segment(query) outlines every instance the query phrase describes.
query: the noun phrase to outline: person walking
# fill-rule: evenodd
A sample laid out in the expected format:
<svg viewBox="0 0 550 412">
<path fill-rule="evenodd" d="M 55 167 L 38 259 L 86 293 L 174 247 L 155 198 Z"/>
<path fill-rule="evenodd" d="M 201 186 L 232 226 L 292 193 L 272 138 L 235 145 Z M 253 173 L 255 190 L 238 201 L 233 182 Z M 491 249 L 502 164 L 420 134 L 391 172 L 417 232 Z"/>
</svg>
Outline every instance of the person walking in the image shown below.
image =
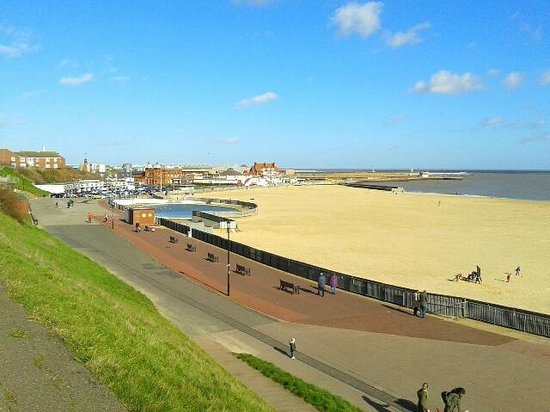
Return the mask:
<svg viewBox="0 0 550 412">
<path fill-rule="evenodd" d="M 515 274 L 516 276 L 520 276 L 520 272 L 521 270 L 519 265 L 515 270 Z"/>
<path fill-rule="evenodd" d="M 320 295 L 323 297 L 324 297 L 326 281 L 326 277 L 324 273 L 322 272 L 321 272 L 318 279 L 318 295 Z"/>
<path fill-rule="evenodd" d="M 329 284 L 331 288 L 331 293 L 335 295 L 338 284 L 338 277 L 333 273 L 330 278 L 329 280 Z"/>
<path fill-rule="evenodd" d="M 295 359 L 296 346 L 296 342 L 295 338 L 291 338 L 289 342 L 290 356 L 291 359 Z"/>
<path fill-rule="evenodd" d="M 420 292 L 420 316 L 421 318 L 425 318 L 427 312 L 427 308 L 428 298 L 426 290 L 422 290 L 424 291 Z"/>
<path fill-rule="evenodd" d="M 445 404 L 444 412 L 466 412 L 470 412 L 468 410 L 462 411 L 461 406 L 461 399 L 466 393 L 464 388 L 458 387 L 449 392 L 448 391 L 444 400 Z"/>
<path fill-rule="evenodd" d="M 421 388 L 417 391 L 418 402 L 417 407 L 417 411 L 420 412 L 430 412 L 430 410 L 427 405 L 428 405 L 428 383 L 423 383 Z"/>
</svg>

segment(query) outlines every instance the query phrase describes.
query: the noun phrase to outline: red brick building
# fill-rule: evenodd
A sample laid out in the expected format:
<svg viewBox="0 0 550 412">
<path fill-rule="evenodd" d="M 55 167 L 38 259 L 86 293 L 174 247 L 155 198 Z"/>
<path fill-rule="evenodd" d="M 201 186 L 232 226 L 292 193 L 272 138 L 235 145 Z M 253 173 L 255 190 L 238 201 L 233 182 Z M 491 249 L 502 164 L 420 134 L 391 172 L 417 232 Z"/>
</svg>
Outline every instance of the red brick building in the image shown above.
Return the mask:
<svg viewBox="0 0 550 412">
<path fill-rule="evenodd" d="M 284 174 L 284 171 L 279 168 L 275 163 L 261 163 L 255 162 L 252 166 L 247 173 L 248 175 L 252 176 L 271 177 L 275 177 Z"/>
<path fill-rule="evenodd" d="M 58 153 L 53 151 L 29 151 L 13 152 L 7 149 L 0 149 L 0 165 L 9 166 L 16 168 L 35 167 L 45 169 L 60 169 L 66 167 L 65 159 Z"/>
</svg>

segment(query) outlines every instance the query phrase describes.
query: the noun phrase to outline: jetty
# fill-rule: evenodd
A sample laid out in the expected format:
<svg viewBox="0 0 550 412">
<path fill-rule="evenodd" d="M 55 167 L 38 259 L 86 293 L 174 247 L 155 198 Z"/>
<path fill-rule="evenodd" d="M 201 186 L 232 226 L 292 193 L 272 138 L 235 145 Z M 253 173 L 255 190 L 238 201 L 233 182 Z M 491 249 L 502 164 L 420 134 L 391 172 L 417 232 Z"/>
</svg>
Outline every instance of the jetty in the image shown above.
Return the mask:
<svg viewBox="0 0 550 412">
<path fill-rule="evenodd" d="M 344 186 L 351 187 L 367 189 L 379 190 L 386 191 L 403 191 L 403 189 L 396 186 L 379 185 L 367 183 L 363 181 L 358 181 L 360 182 L 357 182 L 339 183 Z"/>
</svg>

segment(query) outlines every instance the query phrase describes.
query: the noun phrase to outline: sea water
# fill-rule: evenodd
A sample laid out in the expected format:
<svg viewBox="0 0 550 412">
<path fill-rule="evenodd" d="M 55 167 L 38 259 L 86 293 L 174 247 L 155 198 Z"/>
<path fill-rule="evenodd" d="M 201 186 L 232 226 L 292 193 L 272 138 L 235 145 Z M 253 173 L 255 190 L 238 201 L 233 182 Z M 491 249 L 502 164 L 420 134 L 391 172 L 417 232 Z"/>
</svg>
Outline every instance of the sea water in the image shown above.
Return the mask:
<svg viewBox="0 0 550 412">
<path fill-rule="evenodd" d="M 469 174 L 461 180 L 426 180 L 403 182 L 381 182 L 376 184 L 402 187 L 405 191 L 411 192 L 449 194 L 496 197 L 501 198 L 532 200 L 541 200 L 546 201 L 550 200 L 550 171 L 507 171 L 459 170 L 455 171 L 445 170 L 444 172 L 465 172 Z M 439 172 L 429 170 L 433 173 Z M 398 172 L 406 172 L 402 170 Z"/>
<path fill-rule="evenodd" d="M 503 198 L 533 200 L 550 200 L 550 172 L 505 172 L 471 171 L 471 175 L 466 176 L 461 180 L 434 180 L 398 183 L 398 185 L 411 192 L 424 192 L 450 194 L 469 195 L 485 196 Z"/>
</svg>

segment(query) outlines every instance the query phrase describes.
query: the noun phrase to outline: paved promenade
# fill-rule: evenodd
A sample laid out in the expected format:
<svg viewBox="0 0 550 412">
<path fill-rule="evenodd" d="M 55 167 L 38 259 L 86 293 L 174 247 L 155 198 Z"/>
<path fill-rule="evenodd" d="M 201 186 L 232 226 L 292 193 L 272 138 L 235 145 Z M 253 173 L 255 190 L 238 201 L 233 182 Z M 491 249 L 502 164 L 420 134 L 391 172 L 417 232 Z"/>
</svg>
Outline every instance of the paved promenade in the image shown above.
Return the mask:
<svg viewBox="0 0 550 412">
<path fill-rule="evenodd" d="M 424 381 L 430 382 L 431 408 L 442 407 L 439 392 L 463 385 L 467 392 L 462 406 L 473 411 L 544 410 L 550 403 L 550 397 L 543 383 L 550 380 L 550 345 L 547 339 L 528 336 L 472 323 L 451 321 L 430 316 L 422 321 L 402 308 L 340 291 L 335 295 L 316 296 L 315 284 L 231 254 L 231 269 L 238 263 L 251 268 L 252 276 L 242 276 L 231 271 L 231 294 L 227 296 L 227 252 L 162 228 L 153 233 L 147 232 L 136 233 L 116 214 L 114 225 L 102 222 L 105 211 L 97 202 L 77 202 L 73 209 L 55 208 L 53 198 L 33 201 L 33 209 L 44 228 L 105 266 L 149 297 L 164 314 L 236 376 L 280 410 L 307 410 L 307 406 L 256 375 L 231 356 L 230 352 L 248 352 L 270 361 L 294 374 L 344 397 L 364 410 L 386 411 L 413 410 L 417 390 Z M 300 283 L 301 294 L 293 295 L 278 290 L 279 278 Z M 289 337 L 296 337 L 298 348 L 297 360 L 292 361 L 285 354 Z M 205 260 L 209 252 L 220 257 L 218 264 Z M 98 215 L 91 224 L 84 223 L 88 211 Z M 187 242 L 196 246 L 196 252 L 185 251 Z M 171 235 L 180 239 L 176 245 L 168 241 Z"/>
</svg>

